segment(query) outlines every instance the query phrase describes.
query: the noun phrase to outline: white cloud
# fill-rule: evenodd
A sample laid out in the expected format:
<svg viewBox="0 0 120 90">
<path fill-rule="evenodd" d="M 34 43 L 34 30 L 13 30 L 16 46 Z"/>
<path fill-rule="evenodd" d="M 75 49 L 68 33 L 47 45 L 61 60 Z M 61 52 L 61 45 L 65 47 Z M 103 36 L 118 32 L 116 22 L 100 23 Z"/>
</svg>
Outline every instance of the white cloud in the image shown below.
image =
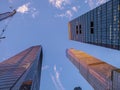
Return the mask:
<svg viewBox="0 0 120 90">
<path fill-rule="evenodd" d="M 91 9 L 95 8 L 94 7 L 94 1 L 93 0 L 89 0 L 87 1 Z"/>
<path fill-rule="evenodd" d="M 21 13 L 25 13 L 29 11 L 29 8 L 30 2 L 28 3 L 23 5 L 19 7 L 18 6 L 17 12 Z"/>
<path fill-rule="evenodd" d="M 51 78 L 57 90 L 59 90 L 59 86 L 58 86 L 56 81 L 53 75 L 51 75 Z"/>
<path fill-rule="evenodd" d="M 71 19 L 71 18 L 73 15 L 71 10 L 67 10 L 66 12 L 61 14 L 57 14 L 56 17 L 63 17 L 61 18 L 66 17 L 70 19 Z"/>
<path fill-rule="evenodd" d="M 85 0 L 85 3 L 89 3 L 87 2 L 89 1 Z"/>
<path fill-rule="evenodd" d="M 66 11 L 66 16 L 70 18 L 73 16 L 71 11 L 69 10 Z"/>
<path fill-rule="evenodd" d="M 70 1 L 68 0 L 49 0 L 49 3 L 53 5 L 55 7 L 59 9 L 63 9 L 65 5 L 70 3 Z"/>
<path fill-rule="evenodd" d="M 108 0 L 98 0 L 96 4 L 97 5 L 99 5 L 104 3 Z"/>
<path fill-rule="evenodd" d="M 91 9 L 95 8 L 97 6 L 106 2 L 107 1 L 109 0 L 85 0 L 85 3 L 87 3 Z"/>
<path fill-rule="evenodd" d="M 77 7 L 73 6 L 72 9 L 73 11 L 77 12 L 78 11 Z"/>
<path fill-rule="evenodd" d="M 67 16 L 63 13 L 62 14 L 58 14 L 54 17 L 61 17 L 62 18 Z"/>
<path fill-rule="evenodd" d="M 50 67 L 47 65 L 43 66 L 42 67 L 42 71 L 48 69 Z"/>
<path fill-rule="evenodd" d="M 56 71 L 56 65 L 54 65 L 54 71 Z"/>
<path fill-rule="evenodd" d="M 39 15 L 39 12 L 36 8 L 32 7 L 30 8 L 30 12 L 33 18 L 34 18 Z"/>
<path fill-rule="evenodd" d="M 84 8 L 82 6 L 84 5 L 79 4 L 79 5 L 77 4 L 76 5 L 76 7 L 72 2 L 72 0 L 49 0 L 49 3 L 53 5 L 55 7 L 61 10 L 55 15 L 55 17 L 59 17 L 63 18 L 63 17 L 71 19 L 73 17 L 74 13 L 77 13 L 80 8 L 80 6 L 81 5 L 81 8 Z M 96 8 L 95 7 L 106 2 L 106 0 L 83 0 L 84 3 L 82 4 L 89 4 L 87 5 L 91 8 L 90 9 Z M 75 3 L 78 3 L 77 0 Z"/>
<path fill-rule="evenodd" d="M 54 70 L 56 78 L 57 80 L 59 77 L 59 73 L 56 68 L 56 65 L 54 65 Z"/>
<path fill-rule="evenodd" d="M 74 6 L 73 7 L 72 2 L 71 0 L 49 0 L 49 3 L 53 6 L 58 9 L 60 9 L 60 12 L 55 15 L 55 17 L 59 17 L 63 18 L 63 17 L 71 19 L 74 13 L 77 12 L 80 7 L 81 6 L 76 5 L 78 6 Z M 62 10 L 63 10 L 63 11 L 62 12 Z"/>
<path fill-rule="evenodd" d="M 52 74 L 51 77 L 53 82 L 57 90 L 65 90 L 60 80 L 60 76 L 59 78 L 60 74 L 57 69 L 55 64 L 53 69 L 55 74 L 54 77 Z"/>
<path fill-rule="evenodd" d="M 39 13 L 37 9 L 33 7 L 32 7 L 30 2 L 29 2 L 25 4 L 19 7 L 18 6 L 17 12 L 21 13 L 22 14 L 26 14 L 24 13 L 30 14 L 34 19 L 38 14 L 39 16 Z"/>
<path fill-rule="evenodd" d="M 57 71 L 56 73 L 56 77 L 58 80 L 59 76 L 59 73 Z"/>
</svg>

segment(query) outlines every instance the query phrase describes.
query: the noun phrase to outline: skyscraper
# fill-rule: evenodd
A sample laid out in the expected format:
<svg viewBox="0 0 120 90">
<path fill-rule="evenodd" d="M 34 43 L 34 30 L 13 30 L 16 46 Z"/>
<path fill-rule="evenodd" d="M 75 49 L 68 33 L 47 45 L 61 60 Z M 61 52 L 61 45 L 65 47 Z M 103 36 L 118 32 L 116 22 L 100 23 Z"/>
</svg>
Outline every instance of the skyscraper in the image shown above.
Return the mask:
<svg viewBox="0 0 120 90">
<path fill-rule="evenodd" d="M 11 11 L 13 12 L 9 12 L 1 13 L 0 16 L 0 21 L 4 20 L 10 17 L 11 17 L 16 14 L 16 10 Z"/>
<path fill-rule="evenodd" d="M 68 49 L 66 52 L 67 56 L 71 62 L 75 65 L 81 74 L 90 84 L 94 89 L 95 90 L 120 90 L 120 69 L 118 69 L 118 68 L 106 63 L 107 62 L 104 62 L 98 59 L 93 57 L 94 56 L 90 56 L 89 54 L 84 53 L 84 52 L 73 49 Z"/>
<path fill-rule="evenodd" d="M 40 46 L 34 46 L 32 47 L 31 47 L 12 57 L 0 63 L 0 90 L 39 90 L 40 84 L 41 69 L 42 63 L 42 47 Z"/>
<path fill-rule="evenodd" d="M 109 48 L 120 50 L 120 0 L 109 0 L 109 1 L 105 3 L 86 13 L 76 18 L 68 23 L 69 39 L 77 41 L 86 43 L 91 44 L 97 45 Z"/>
</svg>

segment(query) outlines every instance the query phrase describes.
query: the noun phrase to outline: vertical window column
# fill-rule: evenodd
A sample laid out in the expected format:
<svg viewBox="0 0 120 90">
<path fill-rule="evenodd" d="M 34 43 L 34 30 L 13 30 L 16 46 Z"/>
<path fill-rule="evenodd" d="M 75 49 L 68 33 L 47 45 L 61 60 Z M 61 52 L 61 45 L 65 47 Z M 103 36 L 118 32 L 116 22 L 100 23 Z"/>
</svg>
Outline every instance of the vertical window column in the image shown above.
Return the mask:
<svg viewBox="0 0 120 90">
<path fill-rule="evenodd" d="M 82 34 L 81 23 L 79 26 L 79 34 Z"/>
<path fill-rule="evenodd" d="M 78 35 L 78 25 L 76 25 L 76 35 Z"/>
<path fill-rule="evenodd" d="M 94 23 L 95 22 L 91 21 L 90 26 L 90 33 L 93 34 L 94 34 Z"/>
</svg>

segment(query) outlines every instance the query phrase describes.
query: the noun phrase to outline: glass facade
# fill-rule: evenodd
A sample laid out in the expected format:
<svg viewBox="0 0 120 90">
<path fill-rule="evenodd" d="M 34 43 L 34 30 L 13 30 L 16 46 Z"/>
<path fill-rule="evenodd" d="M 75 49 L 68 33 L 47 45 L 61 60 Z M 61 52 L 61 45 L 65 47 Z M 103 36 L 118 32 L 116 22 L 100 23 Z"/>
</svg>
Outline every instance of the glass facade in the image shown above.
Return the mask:
<svg viewBox="0 0 120 90">
<path fill-rule="evenodd" d="M 41 46 L 34 46 L 30 48 L 12 57 L 7 60 L 4 61 L 0 63 L 0 90 L 39 90 L 40 82 L 40 78 L 42 62 L 42 50 Z"/>
<path fill-rule="evenodd" d="M 92 10 L 69 22 L 71 29 L 70 27 L 71 35 L 71 40 L 74 40 L 87 43 L 92 44 L 93 44 L 114 49 L 120 50 L 120 0 L 111 0 L 105 3 L 100 6 L 99 6 Z M 77 28 L 77 29 L 75 28 L 76 26 Z"/>
</svg>

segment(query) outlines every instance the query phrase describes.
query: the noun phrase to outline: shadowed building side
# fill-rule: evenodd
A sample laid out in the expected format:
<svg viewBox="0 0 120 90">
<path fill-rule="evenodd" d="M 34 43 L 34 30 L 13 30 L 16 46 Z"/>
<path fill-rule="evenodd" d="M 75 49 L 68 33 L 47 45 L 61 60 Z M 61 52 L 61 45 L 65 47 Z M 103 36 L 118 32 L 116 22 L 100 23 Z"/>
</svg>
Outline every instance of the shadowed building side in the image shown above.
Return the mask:
<svg viewBox="0 0 120 90">
<path fill-rule="evenodd" d="M 0 63 L 0 90 L 39 90 L 40 84 L 41 69 L 42 63 L 42 47 L 40 46 L 34 46 L 32 47 L 31 47 L 16 55 Z"/>
<path fill-rule="evenodd" d="M 66 52 L 66 54 L 69 59 L 77 68 L 81 74 L 91 85 L 94 89 L 95 90 L 120 90 L 120 70 L 113 66 L 93 57 L 88 54 L 84 53 L 84 52 L 73 49 L 68 49 Z"/>
</svg>

